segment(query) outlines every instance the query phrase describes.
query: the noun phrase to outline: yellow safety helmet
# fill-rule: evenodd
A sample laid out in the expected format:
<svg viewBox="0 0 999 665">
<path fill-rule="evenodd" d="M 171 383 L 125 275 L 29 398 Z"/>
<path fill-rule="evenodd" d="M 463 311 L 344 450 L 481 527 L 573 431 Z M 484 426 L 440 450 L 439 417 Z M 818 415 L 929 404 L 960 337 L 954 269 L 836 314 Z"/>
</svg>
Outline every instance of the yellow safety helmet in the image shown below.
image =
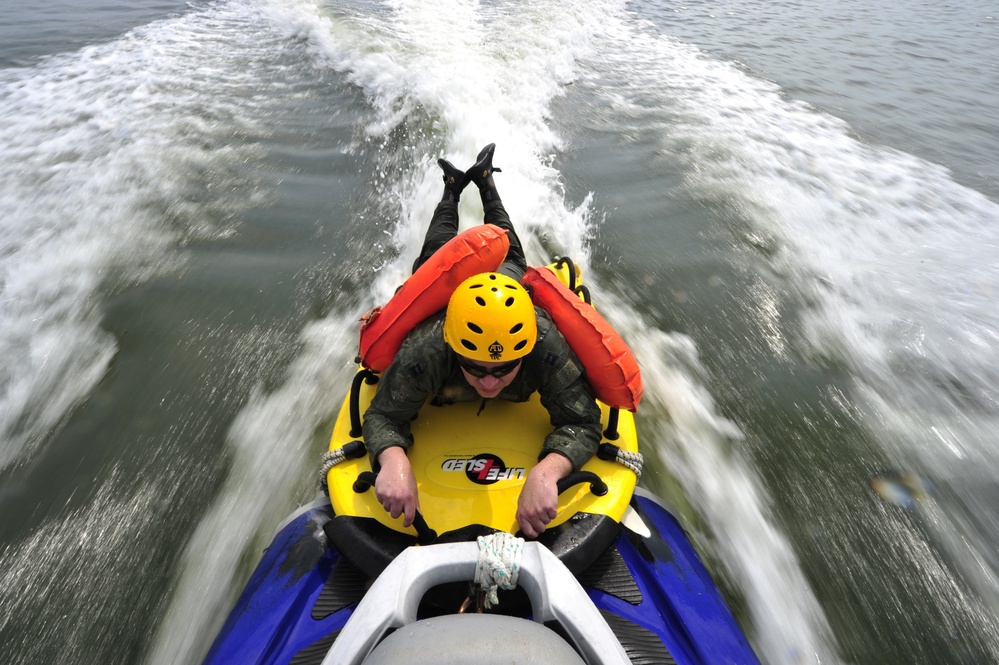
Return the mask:
<svg viewBox="0 0 999 665">
<path fill-rule="evenodd" d="M 460 284 L 449 299 L 444 326 L 444 339 L 459 355 L 477 361 L 486 362 L 509 361 L 526 356 L 535 346 L 537 335 L 537 322 L 533 303 L 524 287 L 513 279 L 500 273 L 490 272 L 473 276 Z"/>
</svg>

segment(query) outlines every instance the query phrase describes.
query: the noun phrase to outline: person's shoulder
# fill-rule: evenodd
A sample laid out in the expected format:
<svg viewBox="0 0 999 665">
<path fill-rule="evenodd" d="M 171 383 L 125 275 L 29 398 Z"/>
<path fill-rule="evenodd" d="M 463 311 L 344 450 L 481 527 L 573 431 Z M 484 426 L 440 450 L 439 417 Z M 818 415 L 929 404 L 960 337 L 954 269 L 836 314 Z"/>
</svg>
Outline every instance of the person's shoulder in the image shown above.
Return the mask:
<svg viewBox="0 0 999 665">
<path fill-rule="evenodd" d="M 437 359 L 445 354 L 447 345 L 444 341 L 443 332 L 444 311 L 431 316 L 413 328 L 401 346 L 395 360 L 402 363 L 420 362 Z"/>
<path fill-rule="evenodd" d="M 421 340 L 439 337 L 443 341 L 443 327 L 445 312 L 444 310 L 432 315 L 414 327 L 407 337 L 407 341 L 411 339 Z"/>
<path fill-rule="evenodd" d="M 557 330 L 557 327 L 550 314 L 541 307 L 535 306 L 534 308 L 536 315 L 538 334 L 538 342 L 540 342 L 546 338 L 552 330 Z"/>
<path fill-rule="evenodd" d="M 537 320 L 538 334 L 536 343 L 529 356 L 529 362 L 538 370 L 545 372 L 555 371 L 564 366 L 567 362 L 578 363 L 576 355 L 560 332 L 548 313 L 537 307 L 538 316 Z"/>
<path fill-rule="evenodd" d="M 546 347 L 564 347 L 568 348 L 568 344 L 550 314 L 540 307 L 535 307 L 537 315 L 537 327 L 538 331 L 537 340 L 537 346 Z"/>
</svg>

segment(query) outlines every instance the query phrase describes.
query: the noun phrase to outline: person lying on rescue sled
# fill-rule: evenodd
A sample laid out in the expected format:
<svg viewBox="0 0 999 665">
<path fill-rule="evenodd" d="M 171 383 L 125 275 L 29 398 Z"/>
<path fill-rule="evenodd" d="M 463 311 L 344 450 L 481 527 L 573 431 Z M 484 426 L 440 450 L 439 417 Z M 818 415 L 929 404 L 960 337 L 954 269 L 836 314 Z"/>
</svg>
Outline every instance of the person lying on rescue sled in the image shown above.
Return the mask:
<svg viewBox="0 0 999 665">
<path fill-rule="evenodd" d="M 442 158 L 437 161 L 444 172 L 444 194 L 434 213 L 415 270 L 458 232 L 458 199 L 468 182 L 477 184 L 484 208 L 484 222 L 506 229 L 511 246 L 498 272 L 480 274 L 461 283 L 451 297 L 445 312 L 430 317 L 411 332 L 380 380 L 380 386 L 364 416 L 363 434 L 377 477 L 375 488 L 378 501 L 395 518 L 403 514 L 405 526 L 411 525 L 419 505 L 417 483 L 405 451 L 414 443 L 409 425 L 429 396 L 435 405 L 482 399 L 482 409 L 493 398 L 523 403 L 537 390 L 555 428 L 542 443 L 538 464 L 529 472 L 518 501 L 517 521 L 526 537 L 537 537 L 557 515 L 557 481 L 578 469 L 597 452 L 601 435 L 600 412 L 579 361 L 545 311 L 535 307 L 520 281 L 527 268 L 524 252 L 494 183 L 492 161 L 496 144 L 487 145 L 478 155 L 476 163 L 464 173 Z"/>
</svg>

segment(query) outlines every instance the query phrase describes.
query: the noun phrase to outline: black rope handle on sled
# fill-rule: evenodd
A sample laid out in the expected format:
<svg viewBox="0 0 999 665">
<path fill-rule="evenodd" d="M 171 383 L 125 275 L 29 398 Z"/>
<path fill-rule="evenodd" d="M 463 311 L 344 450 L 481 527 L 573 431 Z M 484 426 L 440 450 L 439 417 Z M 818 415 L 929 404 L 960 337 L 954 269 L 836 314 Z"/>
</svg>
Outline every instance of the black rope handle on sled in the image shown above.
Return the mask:
<svg viewBox="0 0 999 665">
<path fill-rule="evenodd" d="M 436 541 L 438 535 L 436 531 L 430 528 L 422 514 L 417 511 L 414 518 L 413 526 L 417 532 L 417 540 L 420 545 L 429 545 Z M 357 493 L 364 493 L 376 483 L 377 474 L 371 471 L 366 471 L 360 473 L 353 485 L 353 490 Z"/>
<path fill-rule="evenodd" d="M 369 369 L 363 369 L 355 374 L 352 383 L 350 393 L 349 404 L 351 428 L 350 433 L 350 437 L 362 437 L 362 424 L 360 410 L 360 389 L 362 381 L 372 384 L 377 383 L 379 377 L 375 372 Z"/>
<path fill-rule="evenodd" d="M 568 267 L 568 282 L 567 287 L 574 293 L 582 297 L 583 301 L 587 304 L 592 304 L 590 293 L 586 286 L 582 284 L 578 284 L 578 275 L 576 266 L 570 257 L 561 257 L 555 262 L 555 267 L 558 271 L 564 267 Z"/>
<path fill-rule="evenodd" d="M 595 473 L 587 471 L 576 471 L 557 481 L 557 490 L 560 495 L 572 486 L 586 482 L 590 482 L 590 491 L 597 496 L 605 496 L 608 492 L 608 487 L 604 481 Z"/>
<path fill-rule="evenodd" d="M 556 269 L 560 269 L 568 265 L 569 280 L 568 287 L 570 290 L 575 292 L 577 287 L 577 273 L 575 264 L 570 257 L 561 257 L 555 264 Z"/>
</svg>

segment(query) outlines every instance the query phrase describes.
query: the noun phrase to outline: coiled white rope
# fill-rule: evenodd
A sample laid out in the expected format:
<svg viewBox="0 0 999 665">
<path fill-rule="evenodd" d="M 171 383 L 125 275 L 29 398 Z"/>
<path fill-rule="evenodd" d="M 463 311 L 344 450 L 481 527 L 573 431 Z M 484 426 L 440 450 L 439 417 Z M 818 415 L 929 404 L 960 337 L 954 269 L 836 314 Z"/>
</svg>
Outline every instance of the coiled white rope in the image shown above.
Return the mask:
<svg viewBox="0 0 999 665">
<path fill-rule="evenodd" d="M 498 532 L 487 536 L 481 536 L 477 538 L 479 553 L 477 561 L 474 582 L 482 588 L 485 594 L 485 607 L 490 608 L 499 603 L 498 589 L 511 590 L 515 588 L 518 580 L 525 541 L 506 532 Z"/>
<path fill-rule="evenodd" d="M 344 461 L 347 457 L 343 448 L 337 448 L 339 449 L 327 451 L 323 454 L 320 472 L 320 485 L 325 495 L 329 496 L 328 478 L 328 474 L 332 467 Z"/>
<path fill-rule="evenodd" d="M 640 453 L 636 451 L 628 451 L 608 442 L 603 442 L 598 449 L 598 457 L 603 460 L 616 462 L 633 471 L 636 475 L 637 479 L 641 478 L 644 461 L 644 456 Z"/>
<path fill-rule="evenodd" d="M 619 449 L 616 456 L 616 461 L 633 471 L 640 480 L 644 463 L 644 458 L 642 454 L 638 452 L 627 451 Z"/>
<path fill-rule="evenodd" d="M 357 440 L 349 442 L 334 450 L 330 450 L 323 453 L 320 474 L 320 485 L 324 493 L 329 497 L 328 476 L 329 471 L 335 466 L 348 459 L 355 459 L 364 456 L 366 449 L 362 441 Z"/>
</svg>

